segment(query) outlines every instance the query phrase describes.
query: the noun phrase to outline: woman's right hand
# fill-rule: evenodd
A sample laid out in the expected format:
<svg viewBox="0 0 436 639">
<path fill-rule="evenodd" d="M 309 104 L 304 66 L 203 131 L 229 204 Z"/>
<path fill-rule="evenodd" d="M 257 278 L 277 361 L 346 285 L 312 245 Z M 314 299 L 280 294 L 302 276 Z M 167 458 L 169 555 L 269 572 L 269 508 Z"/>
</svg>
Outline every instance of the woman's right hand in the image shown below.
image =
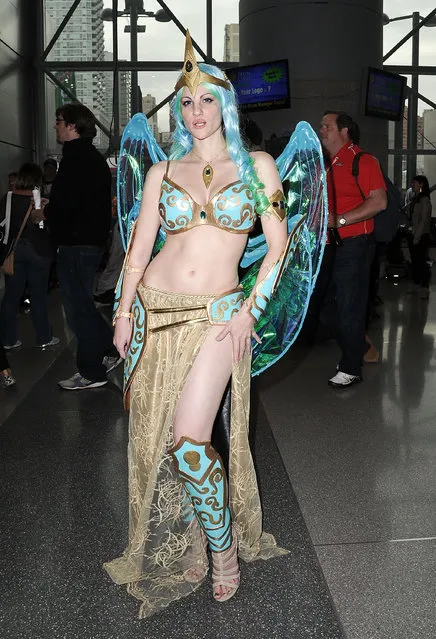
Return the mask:
<svg viewBox="0 0 436 639">
<path fill-rule="evenodd" d="M 129 348 L 132 337 L 133 327 L 133 322 L 129 318 L 125 317 L 118 317 L 115 323 L 114 335 L 113 342 L 120 356 L 125 359 Z"/>
</svg>

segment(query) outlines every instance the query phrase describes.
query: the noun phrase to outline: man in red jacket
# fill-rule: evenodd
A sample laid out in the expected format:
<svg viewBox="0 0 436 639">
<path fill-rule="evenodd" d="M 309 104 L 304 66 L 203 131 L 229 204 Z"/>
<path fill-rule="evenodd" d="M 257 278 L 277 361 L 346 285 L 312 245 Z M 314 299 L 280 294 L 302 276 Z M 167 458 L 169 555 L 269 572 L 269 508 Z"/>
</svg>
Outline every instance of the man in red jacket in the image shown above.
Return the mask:
<svg viewBox="0 0 436 639">
<path fill-rule="evenodd" d="M 329 295 L 330 303 L 323 309 L 323 317 L 329 317 L 328 326 L 334 329 L 342 354 L 336 373 L 329 381 L 329 385 L 338 388 L 345 388 L 362 380 L 361 369 L 365 346 L 365 326 L 370 268 L 374 254 L 374 216 L 386 208 L 387 202 L 385 182 L 378 161 L 369 154 L 361 155 L 359 167 L 359 184 L 365 197 L 364 201 L 352 172 L 352 160 L 361 149 L 357 146 L 360 135 L 358 126 L 347 113 L 336 111 L 326 111 L 323 116 L 320 129 L 320 138 L 328 158 L 326 165 L 329 208 L 329 228 L 334 229 L 329 237 L 337 237 Z"/>
</svg>

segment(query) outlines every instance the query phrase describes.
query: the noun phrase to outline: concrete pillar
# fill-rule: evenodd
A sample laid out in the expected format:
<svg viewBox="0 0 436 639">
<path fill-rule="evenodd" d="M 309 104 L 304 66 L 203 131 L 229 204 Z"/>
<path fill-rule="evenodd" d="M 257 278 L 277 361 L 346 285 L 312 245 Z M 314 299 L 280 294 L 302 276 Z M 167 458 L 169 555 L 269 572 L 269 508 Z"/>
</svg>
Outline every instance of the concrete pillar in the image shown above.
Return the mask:
<svg viewBox="0 0 436 639">
<path fill-rule="evenodd" d="M 312 0 L 240 0 L 240 65 L 246 65 L 288 58 L 290 75 L 291 108 L 287 109 L 257 113 L 251 115 L 261 127 L 266 139 L 273 133 L 279 137 L 290 134 L 298 120 L 307 120 L 317 131 L 323 111 L 330 109 L 347 111 L 359 124 L 361 129 L 361 146 L 376 155 L 383 164 L 387 167 L 388 130 L 387 121 L 377 118 L 363 116 L 363 107 L 365 72 L 369 65 L 382 68 L 382 18 L 383 0 L 329 0 L 321 2 Z"/>
<path fill-rule="evenodd" d="M 436 144 L 436 110 L 424 110 L 424 128 L 426 139 L 424 142 L 424 148 L 429 149 L 433 149 Z M 424 155 L 424 173 L 429 181 L 430 187 L 436 184 L 436 155 Z M 431 192 L 432 210 L 432 217 L 436 218 L 436 191 Z"/>
</svg>

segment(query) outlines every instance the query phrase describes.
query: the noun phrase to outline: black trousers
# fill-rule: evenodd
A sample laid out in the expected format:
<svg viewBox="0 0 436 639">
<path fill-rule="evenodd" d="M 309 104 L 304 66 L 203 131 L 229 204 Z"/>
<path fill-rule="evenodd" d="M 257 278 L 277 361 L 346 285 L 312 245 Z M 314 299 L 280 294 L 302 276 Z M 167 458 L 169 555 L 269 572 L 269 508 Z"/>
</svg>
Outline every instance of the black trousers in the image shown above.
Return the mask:
<svg viewBox="0 0 436 639">
<path fill-rule="evenodd" d="M 429 286 L 431 275 L 431 268 L 428 262 L 428 252 L 430 241 L 430 234 L 424 234 L 416 245 L 413 242 L 413 237 L 409 236 L 408 240 L 409 244 L 409 249 L 412 265 L 412 277 L 414 284 L 418 285 L 424 288 L 428 288 Z"/>
<path fill-rule="evenodd" d="M 330 281 L 320 319 L 329 329 L 336 338 L 342 352 L 338 370 L 351 375 L 361 376 L 363 357 L 366 348 L 365 331 L 370 270 L 374 258 L 375 240 L 371 233 L 344 239 L 342 246 L 335 247 Z"/>
</svg>

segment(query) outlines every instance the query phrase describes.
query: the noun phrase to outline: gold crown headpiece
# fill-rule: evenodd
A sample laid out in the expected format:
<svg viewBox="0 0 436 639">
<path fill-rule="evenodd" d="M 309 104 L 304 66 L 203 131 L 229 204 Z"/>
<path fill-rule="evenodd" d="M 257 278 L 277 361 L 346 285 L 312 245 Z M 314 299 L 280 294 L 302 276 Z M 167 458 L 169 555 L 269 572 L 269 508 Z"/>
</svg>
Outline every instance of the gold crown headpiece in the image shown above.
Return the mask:
<svg viewBox="0 0 436 639">
<path fill-rule="evenodd" d="M 227 78 L 224 79 L 218 78 L 202 71 L 199 67 L 196 60 L 189 31 L 188 29 L 186 33 L 185 52 L 184 63 L 181 77 L 179 79 L 175 87 L 176 92 L 185 85 L 194 97 L 198 88 L 199 84 L 206 82 L 220 86 L 230 91 L 231 86 Z"/>
</svg>

